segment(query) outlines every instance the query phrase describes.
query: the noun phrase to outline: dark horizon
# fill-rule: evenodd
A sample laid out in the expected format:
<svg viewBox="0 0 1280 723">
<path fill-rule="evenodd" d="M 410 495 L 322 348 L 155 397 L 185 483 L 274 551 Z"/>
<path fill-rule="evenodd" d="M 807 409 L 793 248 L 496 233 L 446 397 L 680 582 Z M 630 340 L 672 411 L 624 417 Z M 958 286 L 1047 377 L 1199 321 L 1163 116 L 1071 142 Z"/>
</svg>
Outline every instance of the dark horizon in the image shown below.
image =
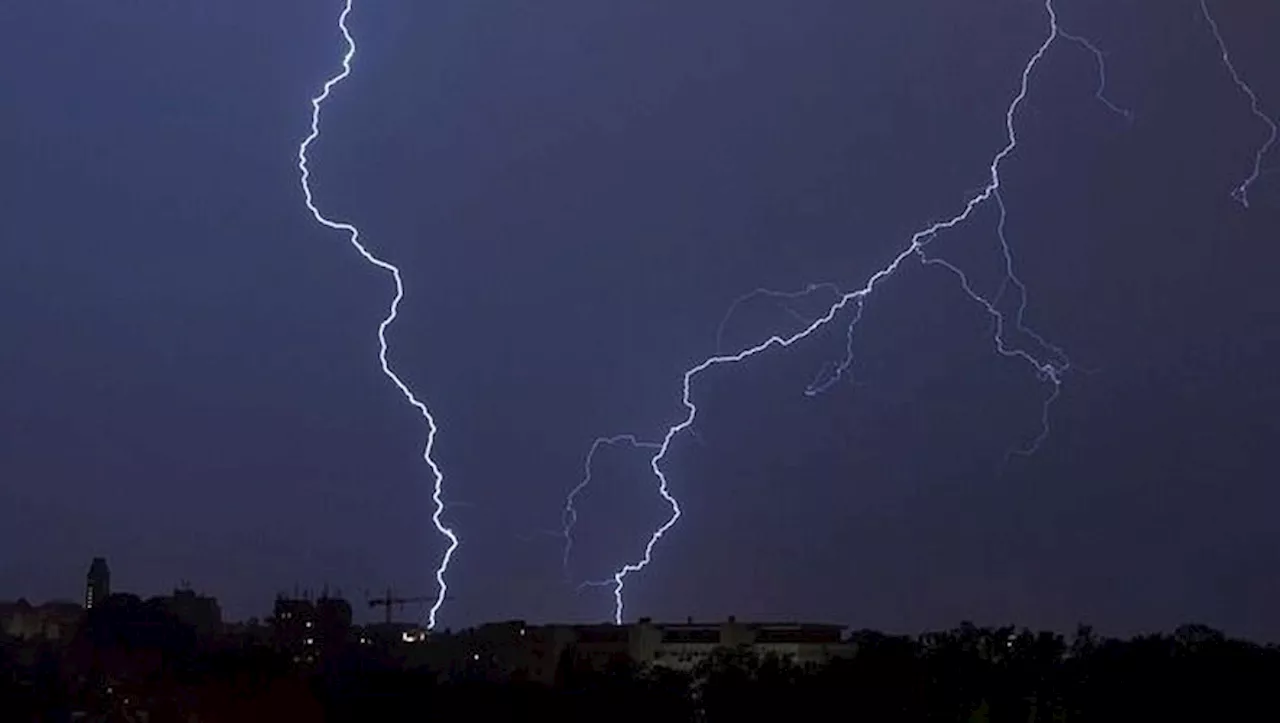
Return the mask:
<svg viewBox="0 0 1280 723">
<path fill-rule="evenodd" d="M 986 184 L 1024 68 L 1050 32 L 1043 0 L 1002 0 L 976 8 L 933 0 L 883 7 L 824 0 L 679 3 L 357 3 L 348 19 L 360 47 L 350 76 L 333 89 L 308 163 L 317 204 L 328 217 L 356 224 L 369 248 L 401 269 L 406 293 L 389 336 L 391 363 L 440 423 L 432 455 L 444 474 L 445 521 L 460 537 L 439 625 L 456 629 L 485 620 L 609 620 L 610 591 L 576 584 L 611 577 L 670 515 L 649 465 L 652 449 L 603 448 L 582 492 L 566 571 L 561 514 L 594 439 L 627 433 L 651 442 L 682 421 L 681 376 L 712 355 L 791 335 L 828 308 L 822 294 L 783 306 L 761 298 L 727 311 L 751 289 L 860 288 L 922 229 L 955 217 Z M 698 421 L 674 440 L 662 466 L 684 516 L 654 548 L 652 565 L 626 579 L 626 619 L 848 619 L 859 627 L 915 632 L 975 619 L 1069 632 L 1081 620 L 1117 636 L 1195 621 L 1251 639 L 1280 642 L 1280 463 L 1273 448 L 1280 437 L 1279 299 L 1280 149 L 1268 148 L 1246 199 L 1233 197 L 1267 140 L 1267 128 L 1225 66 L 1206 7 L 1264 116 L 1280 115 L 1280 4 L 1052 0 L 1064 36 L 1037 62 L 1016 118 L 1017 149 L 1003 161 L 1000 192 L 1012 261 L 1027 293 L 1026 325 L 1072 360 L 1044 370 L 994 351 L 990 317 L 944 267 L 909 262 L 865 299 L 847 374 L 818 396 L 804 392 L 845 358 L 847 316 L 794 346 L 702 372 L 692 387 Z M 445 542 L 434 528 L 422 419 L 380 370 L 376 335 L 395 288 L 305 208 L 296 161 L 316 92 L 342 68 L 341 0 L 191 7 L 95 6 L 54 0 L 0 8 L 11 75 L 0 296 L 0 528 L 0 599 L 81 599 L 85 568 L 95 555 L 112 561 L 112 588 L 160 595 L 185 579 L 219 598 L 230 620 L 266 609 L 279 584 L 343 589 L 359 611 L 365 590 L 433 597 Z M 993 202 L 929 246 L 1013 315 Z M 1039 438 L 1043 404 L 1061 375 L 1046 437 L 1032 456 L 1007 455 Z"/>
<path fill-rule="evenodd" d="M 802 619 L 793 617 L 771 618 L 744 618 L 731 612 L 718 618 L 699 618 L 689 615 L 664 619 L 643 616 L 622 621 L 622 627 L 650 624 L 660 626 L 716 626 L 736 623 L 746 625 L 811 625 L 837 627 L 848 633 L 869 632 L 914 638 L 966 627 L 990 630 L 1007 628 L 1015 631 L 1046 632 L 1067 636 L 1086 630 L 1103 638 L 1121 640 L 1151 635 L 1163 635 L 1190 628 L 1210 629 L 1235 639 L 1266 645 L 1280 645 L 1280 640 L 1252 639 L 1193 620 L 1187 620 L 1166 629 L 1144 629 L 1119 633 L 1101 628 L 1084 619 L 1062 629 L 1038 629 L 1015 620 L 976 620 L 965 618 L 931 627 L 913 630 L 876 629 L 853 621 Z M 239 618 L 221 615 L 221 622 L 225 627 L 255 622 L 270 627 L 272 605 L 281 601 L 317 601 L 327 599 L 349 603 L 353 615 L 352 622 L 357 625 L 374 625 L 384 622 L 385 608 L 381 603 L 387 596 L 402 597 L 393 590 L 363 591 L 358 595 L 322 585 L 317 587 L 296 586 L 277 590 L 260 610 Z M 546 626 L 614 626 L 615 622 L 608 616 L 596 621 L 576 620 L 534 619 L 517 615 L 512 617 L 479 621 L 460 627 L 439 626 L 438 633 L 460 633 L 513 623 L 527 624 L 531 627 Z M 110 599 L 133 598 L 140 602 L 162 600 L 180 592 L 209 598 L 216 604 L 220 604 L 218 591 L 206 589 L 185 579 L 167 589 L 155 591 L 144 591 L 110 588 Z M 36 600 L 19 595 L 10 599 L 0 598 L 0 605 L 25 601 L 34 608 L 72 604 L 87 612 L 83 600 L 99 558 L 94 558 L 89 574 L 82 578 L 81 600 L 77 601 L 74 596 Z M 392 619 L 395 624 L 426 627 L 425 614 L 418 614 L 412 601 L 406 604 L 397 601 Z M 423 603 L 430 604 L 430 598 L 424 598 Z"/>
<path fill-rule="evenodd" d="M 145 601 L 115 596 L 74 619 L 41 624 L 53 637 L 0 635 L 0 701 L 14 720 L 110 719 L 172 721 L 278 720 L 305 721 L 417 721 L 460 712 L 490 720 L 518 719 L 535 712 L 561 721 L 597 719 L 602 706 L 613 706 L 626 720 L 731 721 L 763 717 L 829 715 L 834 711 L 882 721 L 1129 720 L 1257 721 L 1274 719 L 1276 704 L 1268 686 L 1280 670 L 1280 646 L 1260 646 L 1200 625 L 1183 626 L 1169 633 L 1118 641 L 1082 627 L 1071 636 L 1006 627 L 958 626 L 917 636 L 893 636 L 875 630 L 728 621 L 711 625 L 640 623 L 624 629 L 593 625 L 540 627 L 510 622 L 429 637 L 393 627 L 352 627 L 350 606 L 321 600 L 314 605 L 279 600 L 268 625 L 221 629 L 207 600 L 191 596 Z"/>
</svg>

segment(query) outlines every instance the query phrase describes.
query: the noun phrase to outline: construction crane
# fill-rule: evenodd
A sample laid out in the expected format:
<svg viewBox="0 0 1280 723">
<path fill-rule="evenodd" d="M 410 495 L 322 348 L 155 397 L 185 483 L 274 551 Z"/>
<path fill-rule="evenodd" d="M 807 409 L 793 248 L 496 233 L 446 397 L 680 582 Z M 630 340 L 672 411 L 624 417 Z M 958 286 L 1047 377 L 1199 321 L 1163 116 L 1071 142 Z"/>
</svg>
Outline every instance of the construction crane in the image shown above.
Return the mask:
<svg viewBox="0 0 1280 723">
<path fill-rule="evenodd" d="M 426 596 L 404 597 L 396 597 L 390 588 L 388 588 L 384 597 L 373 598 L 368 601 L 369 608 L 381 607 L 385 607 L 385 621 L 388 626 L 392 623 L 393 611 L 393 607 L 402 607 L 407 604 L 433 602 L 434 598 Z"/>
</svg>

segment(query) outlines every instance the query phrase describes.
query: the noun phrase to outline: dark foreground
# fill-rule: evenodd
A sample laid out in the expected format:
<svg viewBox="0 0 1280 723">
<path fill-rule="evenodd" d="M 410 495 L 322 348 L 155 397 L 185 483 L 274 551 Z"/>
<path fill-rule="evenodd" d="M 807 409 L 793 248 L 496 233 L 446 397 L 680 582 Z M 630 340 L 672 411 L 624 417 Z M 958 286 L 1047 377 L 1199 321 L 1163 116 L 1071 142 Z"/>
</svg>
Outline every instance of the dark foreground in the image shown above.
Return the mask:
<svg viewBox="0 0 1280 723">
<path fill-rule="evenodd" d="M 61 645 L 5 640 L 0 655 L 0 721 L 134 720 L 155 723 L 361 721 L 517 720 L 592 721 L 925 721 L 1205 721 L 1280 721 L 1280 648 L 1231 639 L 1200 625 L 1128 640 L 1099 639 L 1084 628 L 1073 637 L 964 626 L 911 639 L 865 631 L 852 634 L 850 656 L 821 667 L 799 668 L 782 659 L 722 648 L 684 672 L 660 668 L 641 670 L 621 659 L 594 665 L 572 650 L 561 657 L 552 686 L 520 681 L 520 676 L 465 665 L 441 672 L 417 666 L 394 648 L 355 644 L 308 667 L 260 640 L 223 638 L 211 643 L 175 627 L 87 632 Z"/>
</svg>

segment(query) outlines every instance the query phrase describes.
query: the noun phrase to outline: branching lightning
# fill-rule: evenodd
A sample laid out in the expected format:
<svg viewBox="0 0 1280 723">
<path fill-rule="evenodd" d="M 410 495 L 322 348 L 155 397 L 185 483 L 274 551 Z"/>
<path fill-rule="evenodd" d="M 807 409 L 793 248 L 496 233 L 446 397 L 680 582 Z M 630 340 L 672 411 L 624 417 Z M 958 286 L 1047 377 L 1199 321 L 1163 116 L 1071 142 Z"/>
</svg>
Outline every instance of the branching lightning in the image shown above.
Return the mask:
<svg viewBox="0 0 1280 723">
<path fill-rule="evenodd" d="M 1208 0 L 1200 0 L 1201 10 L 1215 38 L 1221 53 L 1221 59 L 1239 90 L 1246 95 L 1249 100 L 1253 115 L 1263 122 L 1269 129 L 1267 138 L 1256 151 L 1252 171 L 1232 192 L 1232 197 L 1245 207 L 1249 208 L 1249 192 L 1252 185 L 1264 174 L 1263 165 L 1264 157 L 1280 136 L 1280 128 L 1276 120 L 1263 111 L 1258 97 L 1252 88 L 1243 78 L 1237 70 L 1231 58 L 1227 44 L 1216 21 L 1209 8 Z"/>
<path fill-rule="evenodd" d="M 764 288 L 758 288 L 737 298 L 729 307 L 717 328 L 715 339 L 715 353 L 721 353 L 724 347 L 724 335 L 730 321 L 741 306 L 757 298 L 771 298 L 791 316 L 801 323 L 807 325 L 813 320 L 805 316 L 785 302 L 808 297 L 819 291 L 827 291 L 837 298 L 842 294 L 840 287 L 833 282 L 810 283 L 803 289 L 792 291 L 781 291 Z"/>
<path fill-rule="evenodd" d="M 584 461 L 584 474 L 582 480 L 568 493 L 562 515 L 562 535 L 564 542 L 562 560 L 562 565 L 566 579 L 571 581 L 570 560 L 573 543 L 572 531 L 578 520 L 578 514 L 575 503 L 577 497 L 592 481 L 593 462 L 596 454 L 603 447 L 611 447 L 624 444 L 637 449 L 650 449 L 656 451 L 662 446 L 654 442 L 644 442 L 629 434 L 623 434 L 610 437 L 597 438 L 593 443 Z M 586 583 L 591 585 L 596 583 Z"/>
<path fill-rule="evenodd" d="M 378 326 L 379 358 L 383 372 L 399 390 L 406 400 L 420 413 L 427 425 L 427 435 L 422 456 L 433 476 L 433 499 L 435 508 L 431 518 L 438 532 L 448 540 L 448 546 L 435 573 L 438 589 L 437 596 L 428 613 L 428 628 L 435 628 L 438 612 L 444 601 L 448 590 L 445 576 L 459 541 L 455 533 L 441 522 L 445 507 L 442 496 L 444 476 L 432 456 L 437 427 L 436 421 L 428 409 L 392 369 L 388 361 L 387 331 L 397 317 L 399 305 L 404 295 L 401 273 L 398 267 L 374 255 L 361 243 L 359 230 L 353 224 L 330 220 L 320 212 L 314 202 L 309 180 L 310 176 L 307 153 L 312 143 L 319 138 L 321 107 L 335 87 L 349 76 L 357 48 L 355 41 L 347 25 L 347 20 L 352 10 L 352 0 L 345 0 L 345 5 L 338 19 L 338 25 L 347 46 L 342 62 L 342 70 L 324 83 L 321 93 L 310 101 L 313 105 L 310 133 L 298 148 L 298 165 L 306 206 L 317 222 L 331 229 L 347 233 L 350 243 L 366 262 L 391 275 L 395 288 L 395 294 L 389 306 L 387 315 Z"/>
<path fill-rule="evenodd" d="M 832 282 L 810 283 L 804 289 L 793 291 L 781 291 L 764 288 L 758 288 L 737 298 L 728 308 L 717 329 L 714 348 L 717 354 L 722 353 L 724 347 L 723 338 L 728 322 L 742 305 L 756 298 L 770 298 L 802 325 L 807 326 L 814 320 L 797 311 L 786 302 L 808 297 L 819 291 L 827 291 L 838 299 L 843 293 L 838 285 Z M 844 358 L 839 362 L 827 362 L 821 367 L 805 390 L 806 396 L 815 396 L 823 393 L 842 380 L 852 366 L 854 359 L 853 345 L 856 327 L 862 313 L 862 303 L 859 299 L 852 319 L 847 328 Z"/>
<path fill-rule="evenodd" d="M 1105 55 L 1096 45 L 1086 38 L 1069 33 L 1059 28 L 1058 33 L 1060 37 L 1075 43 L 1093 54 L 1095 58 L 1098 77 L 1098 83 L 1095 93 L 1095 98 L 1108 108 L 1129 121 L 1133 121 L 1133 113 L 1111 101 L 1106 94 L 1107 82 Z"/>
<path fill-rule="evenodd" d="M 693 426 L 698 412 L 690 391 L 695 378 L 714 367 L 732 365 L 775 348 L 787 348 L 809 337 L 845 313 L 849 315 L 844 358 L 838 363 L 826 365 L 804 391 L 811 396 L 824 392 L 845 377 L 853 362 L 855 329 L 862 317 L 865 300 L 910 259 L 946 270 L 957 278 L 960 289 L 992 316 L 994 348 L 999 355 L 1025 362 L 1039 379 L 1050 386 L 1042 407 L 1040 431 L 1029 444 L 1009 454 L 1032 455 L 1049 435 L 1049 410 L 1060 394 L 1065 374 L 1073 368 L 1064 351 L 1024 324 L 1028 290 L 1015 273 L 1013 254 L 1005 233 L 1006 210 L 1001 192 L 1001 165 L 1018 147 L 1015 118 L 1028 93 L 1033 71 L 1058 38 L 1075 43 L 1092 53 L 1097 63 L 1099 78 L 1096 99 L 1128 120 L 1132 115 L 1106 97 L 1106 71 L 1104 54 L 1089 40 L 1062 32 L 1052 0 L 1043 2 L 1050 31 L 1022 69 L 1018 91 L 1005 113 L 1006 143 L 990 161 L 987 183 L 973 193 L 958 214 L 915 232 L 905 247 L 887 265 L 871 275 L 862 287 L 847 292 L 832 284 L 812 284 L 800 291 L 786 292 L 758 289 L 734 301 L 717 331 L 716 354 L 687 370 L 682 379 L 682 404 L 686 412 L 683 419 L 667 430 L 649 465 L 658 482 L 658 493 L 671 508 L 671 516 L 649 537 L 641 558 L 618 569 L 609 581 L 589 585 L 609 584 L 614 592 L 616 624 L 624 620 L 623 596 L 626 578 L 651 564 L 654 547 L 681 518 L 681 505 L 671 493 L 663 464 L 675 438 Z M 998 291 L 989 298 L 976 290 L 965 271 L 955 264 L 925 252 L 927 247 L 941 234 L 969 221 L 976 209 L 993 200 L 1000 211 L 996 235 L 1005 264 L 1005 278 Z M 728 355 L 721 350 L 723 332 L 729 316 L 746 301 L 760 296 L 776 299 L 804 325 L 791 335 L 775 334 L 758 343 Z M 784 303 L 826 289 L 837 297 L 823 314 L 811 319 L 798 314 Z M 1011 319 L 999 306 L 1011 287 L 1017 295 L 1016 307 Z M 1024 346 L 1006 337 L 1010 328 L 1032 344 Z M 565 535 L 568 540 L 572 525 L 566 524 Z M 582 487 L 581 483 L 571 494 L 571 499 Z M 591 455 L 587 458 L 589 480 Z"/>
</svg>

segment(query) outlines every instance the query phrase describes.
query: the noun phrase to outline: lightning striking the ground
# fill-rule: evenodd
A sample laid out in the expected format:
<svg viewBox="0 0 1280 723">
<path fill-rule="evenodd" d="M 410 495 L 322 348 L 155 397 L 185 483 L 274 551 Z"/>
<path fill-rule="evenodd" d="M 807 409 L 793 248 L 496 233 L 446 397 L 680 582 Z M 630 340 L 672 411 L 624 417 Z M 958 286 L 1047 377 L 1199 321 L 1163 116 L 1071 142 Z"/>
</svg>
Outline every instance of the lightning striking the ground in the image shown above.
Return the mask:
<svg viewBox="0 0 1280 723">
<path fill-rule="evenodd" d="M 405 295 L 400 269 L 375 255 L 361 242 L 359 229 L 350 223 L 331 220 L 319 211 L 313 199 L 307 153 L 312 143 L 320 137 L 320 119 L 322 106 L 336 86 L 350 75 L 357 46 L 346 22 L 352 11 L 353 0 L 347 0 L 337 22 L 347 48 L 341 62 L 342 70 L 325 82 L 319 95 L 313 98 L 310 132 L 298 149 L 298 165 L 306 206 L 317 222 L 329 228 L 347 234 L 349 242 L 367 263 L 389 274 L 394 282 L 395 292 L 386 316 L 378 326 L 379 358 L 382 370 L 404 397 L 421 415 L 427 426 L 427 433 L 422 456 L 433 477 L 433 499 L 435 508 L 431 518 L 438 532 L 448 540 L 448 546 L 435 573 L 438 589 L 437 596 L 427 615 L 428 629 L 435 628 L 438 613 L 448 593 L 446 574 L 453 555 L 459 544 L 458 536 L 441 521 L 445 508 L 443 497 L 443 474 L 431 455 L 438 427 L 428 408 L 392 369 L 388 361 L 387 330 L 397 318 L 399 305 Z"/>
<path fill-rule="evenodd" d="M 1249 98 L 1252 113 L 1268 127 L 1268 134 L 1266 139 L 1256 151 L 1252 171 L 1232 192 L 1232 197 L 1245 207 L 1249 207 L 1249 192 L 1253 184 L 1264 175 L 1263 162 L 1266 155 L 1280 135 L 1280 128 L 1276 120 L 1263 111 L 1258 96 L 1237 70 L 1231 58 L 1228 46 L 1218 24 L 1210 11 L 1208 0 L 1200 0 L 1200 8 L 1214 36 L 1221 53 L 1221 59 L 1239 90 Z"/>
<path fill-rule="evenodd" d="M 734 301 L 717 331 L 717 353 L 684 372 L 682 383 L 683 420 L 668 428 L 649 464 L 658 482 L 658 493 L 671 508 L 670 517 L 650 535 L 639 560 L 622 565 L 608 581 L 585 583 L 592 586 L 605 585 L 613 587 L 615 623 L 624 622 L 624 590 L 627 577 L 646 568 L 652 562 L 654 547 L 682 517 L 681 505 L 673 495 L 663 465 L 674 440 L 693 425 L 699 411 L 692 398 L 693 379 L 712 368 L 735 364 L 770 350 L 791 347 L 847 313 L 849 317 L 844 358 L 839 363 L 826 365 L 804 391 L 809 396 L 823 393 L 846 376 L 853 362 L 854 332 L 862 316 L 865 300 L 886 280 L 913 258 L 926 267 L 936 266 L 954 275 L 961 290 L 992 317 L 994 350 L 1002 356 L 1023 362 L 1050 388 L 1043 402 L 1040 432 L 1026 445 L 1009 454 L 1032 455 L 1049 435 L 1050 408 L 1061 392 L 1065 375 L 1074 368 L 1064 351 L 1027 326 L 1023 320 L 1028 302 L 1026 285 L 1015 274 L 1013 253 L 1005 232 L 1006 210 L 1001 191 L 1001 165 L 1018 147 L 1015 119 L 1029 92 L 1032 72 L 1059 38 L 1081 46 L 1093 55 L 1098 66 L 1099 85 L 1095 95 L 1108 108 L 1128 120 L 1133 115 L 1107 98 L 1105 56 L 1093 43 L 1062 31 L 1052 0 L 1045 0 L 1044 7 L 1048 22 L 1048 34 L 1023 67 L 1017 92 L 1005 112 L 1006 143 L 990 161 L 987 184 L 972 194 L 957 214 L 913 233 L 905 247 L 884 267 L 872 274 L 861 287 L 847 292 L 832 284 L 812 284 L 796 293 L 758 289 Z M 995 232 L 1004 261 L 1005 278 L 997 292 L 988 298 L 978 291 L 964 270 L 952 262 L 925 253 L 928 246 L 941 234 L 967 222 L 978 208 L 990 202 L 997 204 L 1000 218 Z M 728 317 L 747 300 L 759 297 L 772 297 L 803 324 L 799 330 L 787 335 L 777 334 L 730 355 L 723 352 L 720 345 Z M 825 312 L 811 319 L 797 313 L 784 303 L 826 289 L 836 296 Z M 1000 308 L 1010 288 L 1016 293 L 1016 305 L 1011 315 Z M 588 455 L 586 480 L 590 478 L 591 453 Z M 1007 335 L 1012 328 L 1020 339 L 1010 340 Z M 568 541 L 572 525 L 566 525 L 565 534 Z M 603 442 L 598 439 L 591 452 Z M 569 497 L 582 489 L 581 483 Z M 566 544 L 566 567 L 569 550 Z"/>
</svg>

